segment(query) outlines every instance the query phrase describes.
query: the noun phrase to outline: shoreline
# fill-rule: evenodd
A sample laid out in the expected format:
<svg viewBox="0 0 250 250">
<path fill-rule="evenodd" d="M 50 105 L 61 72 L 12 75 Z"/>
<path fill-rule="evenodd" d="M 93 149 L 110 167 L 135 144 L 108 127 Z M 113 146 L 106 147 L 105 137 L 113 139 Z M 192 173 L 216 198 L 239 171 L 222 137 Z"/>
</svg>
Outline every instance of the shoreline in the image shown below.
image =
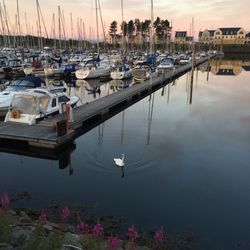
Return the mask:
<svg viewBox="0 0 250 250">
<path fill-rule="evenodd" d="M 187 249 L 198 250 L 193 235 L 189 234 L 176 236 L 170 236 L 161 229 L 157 232 L 162 232 L 162 238 L 155 238 L 156 232 L 137 231 L 137 226 L 131 225 L 127 231 L 120 229 L 126 224 L 121 218 L 110 216 L 101 217 L 96 221 L 97 217 L 93 215 L 81 222 L 79 208 L 69 208 L 69 213 L 65 219 L 62 219 L 64 207 L 61 214 L 58 209 L 53 212 L 48 209 L 41 211 L 30 209 L 17 208 L 15 209 L 0 210 L 0 250 L 33 250 L 38 249 L 65 250 L 70 249 L 74 250 L 97 249 L 120 249 L 118 250 L 127 249 L 140 250 L 157 249 L 176 250 Z M 45 216 L 45 220 L 41 221 L 41 215 Z M 128 231 L 134 226 L 131 235 Z M 99 231 L 95 231 L 95 227 L 99 227 Z M 51 215 L 55 212 L 57 212 L 56 216 Z"/>
</svg>

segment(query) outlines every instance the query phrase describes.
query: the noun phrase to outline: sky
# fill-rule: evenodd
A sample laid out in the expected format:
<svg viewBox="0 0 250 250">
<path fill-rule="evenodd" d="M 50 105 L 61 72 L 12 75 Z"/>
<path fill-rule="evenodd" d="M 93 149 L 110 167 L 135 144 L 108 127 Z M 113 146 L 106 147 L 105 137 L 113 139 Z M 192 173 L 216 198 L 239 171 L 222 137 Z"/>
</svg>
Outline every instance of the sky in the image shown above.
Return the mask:
<svg viewBox="0 0 250 250">
<path fill-rule="evenodd" d="M 249 14 L 250 4 L 250 0 L 161 0 L 154 0 L 154 18 L 158 16 L 162 19 L 167 19 L 172 22 L 173 27 L 173 31 L 187 30 L 189 33 L 193 17 L 194 18 L 195 36 L 197 36 L 199 31 L 206 29 L 215 29 L 221 27 L 243 27 L 246 31 L 250 31 L 250 18 Z M 56 27 L 58 22 L 58 5 L 64 14 L 66 25 L 66 31 L 69 37 L 71 35 L 70 14 L 72 12 L 74 28 L 74 37 L 77 37 L 77 18 L 82 18 L 85 25 L 86 36 L 87 38 L 96 36 L 95 0 L 38 0 L 49 36 L 51 34 L 52 18 L 54 12 L 56 20 Z M 137 18 L 141 20 L 150 19 L 151 15 L 150 10 L 151 0 L 123 0 L 124 14 L 124 20 L 127 21 Z M 30 33 L 37 34 L 36 27 L 37 17 L 36 0 L 19 0 L 20 19 L 23 33 L 26 33 L 25 14 L 26 13 Z M 107 34 L 111 21 L 116 20 L 120 24 L 122 19 L 121 10 L 121 0 L 99 0 L 105 29 Z M 17 12 L 17 0 L 1 0 L 0 1 L 2 7 L 4 2 L 13 27 L 15 23 L 15 16 Z M 101 38 L 102 36 L 102 28 L 99 20 L 99 32 Z"/>
</svg>

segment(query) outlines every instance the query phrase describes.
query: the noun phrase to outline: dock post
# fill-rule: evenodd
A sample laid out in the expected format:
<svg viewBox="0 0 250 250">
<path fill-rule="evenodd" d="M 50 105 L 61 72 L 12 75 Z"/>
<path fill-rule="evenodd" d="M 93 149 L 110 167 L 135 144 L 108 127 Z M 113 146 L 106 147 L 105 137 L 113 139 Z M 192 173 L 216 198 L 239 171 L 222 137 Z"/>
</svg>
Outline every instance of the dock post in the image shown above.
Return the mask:
<svg viewBox="0 0 250 250">
<path fill-rule="evenodd" d="M 69 120 L 70 122 L 74 122 L 73 111 L 73 109 L 70 105 L 70 109 Z"/>
</svg>

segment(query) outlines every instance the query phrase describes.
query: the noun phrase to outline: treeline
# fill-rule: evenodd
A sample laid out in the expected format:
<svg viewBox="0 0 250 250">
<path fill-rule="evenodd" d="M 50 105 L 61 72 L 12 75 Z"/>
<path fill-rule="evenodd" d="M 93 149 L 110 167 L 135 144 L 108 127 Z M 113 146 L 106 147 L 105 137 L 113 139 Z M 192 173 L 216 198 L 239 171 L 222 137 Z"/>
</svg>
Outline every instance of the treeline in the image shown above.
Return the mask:
<svg viewBox="0 0 250 250">
<path fill-rule="evenodd" d="M 59 50 L 60 47 L 62 50 L 77 49 L 89 49 L 93 48 L 94 45 L 89 41 L 85 40 L 77 40 L 69 39 L 65 40 L 53 39 L 28 35 L 24 36 L 6 36 L 0 35 L 0 47 L 14 47 L 12 48 L 20 47 L 29 48 L 42 49 L 42 48 L 47 46 Z"/>
<path fill-rule="evenodd" d="M 137 17 L 136 19 L 122 22 L 120 25 L 121 35 L 125 36 L 130 38 L 131 37 L 139 34 L 143 36 L 147 36 L 150 34 L 151 20 L 147 20 L 141 21 Z M 156 35 L 158 39 L 163 39 L 170 35 L 172 30 L 170 23 L 167 19 L 163 20 L 159 17 L 157 17 L 153 24 L 155 37 Z M 118 22 L 115 20 L 111 22 L 109 30 L 109 34 L 112 35 L 117 35 L 118 27 Z"/>
</svg>

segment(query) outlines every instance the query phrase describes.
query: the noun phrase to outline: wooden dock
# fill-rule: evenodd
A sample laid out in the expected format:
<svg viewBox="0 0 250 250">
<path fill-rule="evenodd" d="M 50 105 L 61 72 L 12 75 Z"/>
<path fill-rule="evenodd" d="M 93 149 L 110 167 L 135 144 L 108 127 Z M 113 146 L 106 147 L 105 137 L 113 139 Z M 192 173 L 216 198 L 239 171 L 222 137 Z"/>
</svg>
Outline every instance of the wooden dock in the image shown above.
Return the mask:
<svg viewBox="0 0 250 250">
<path fill-rule="evenodd" d="M 32 147 L 57 149 L 73 142 L 75 138 L 84 133 L 128 107 L 132 105 L 147 96 L 191 70 L 192 64 L 190 63 L 186 65 L 181 66 L 176 69 L 159 75 L 142 83 L 136 84 L 129 88 L 117 92 L 76 108 L 73 112 L 73 116 L 74 120 L 69 124 L 69 128 L 67 133 L 59 136 L 55 125 L 64 118 L 65 114 L 59 114 L 51 118 L 46 119 L 34 125 L 29 125 L 10 122 L 0 122 L 0 142 L 15 141 L 21 141 Z M 209 58 L 203 58 L 195 62 L 195 67 L 207 61 Z"/>
</svg>

